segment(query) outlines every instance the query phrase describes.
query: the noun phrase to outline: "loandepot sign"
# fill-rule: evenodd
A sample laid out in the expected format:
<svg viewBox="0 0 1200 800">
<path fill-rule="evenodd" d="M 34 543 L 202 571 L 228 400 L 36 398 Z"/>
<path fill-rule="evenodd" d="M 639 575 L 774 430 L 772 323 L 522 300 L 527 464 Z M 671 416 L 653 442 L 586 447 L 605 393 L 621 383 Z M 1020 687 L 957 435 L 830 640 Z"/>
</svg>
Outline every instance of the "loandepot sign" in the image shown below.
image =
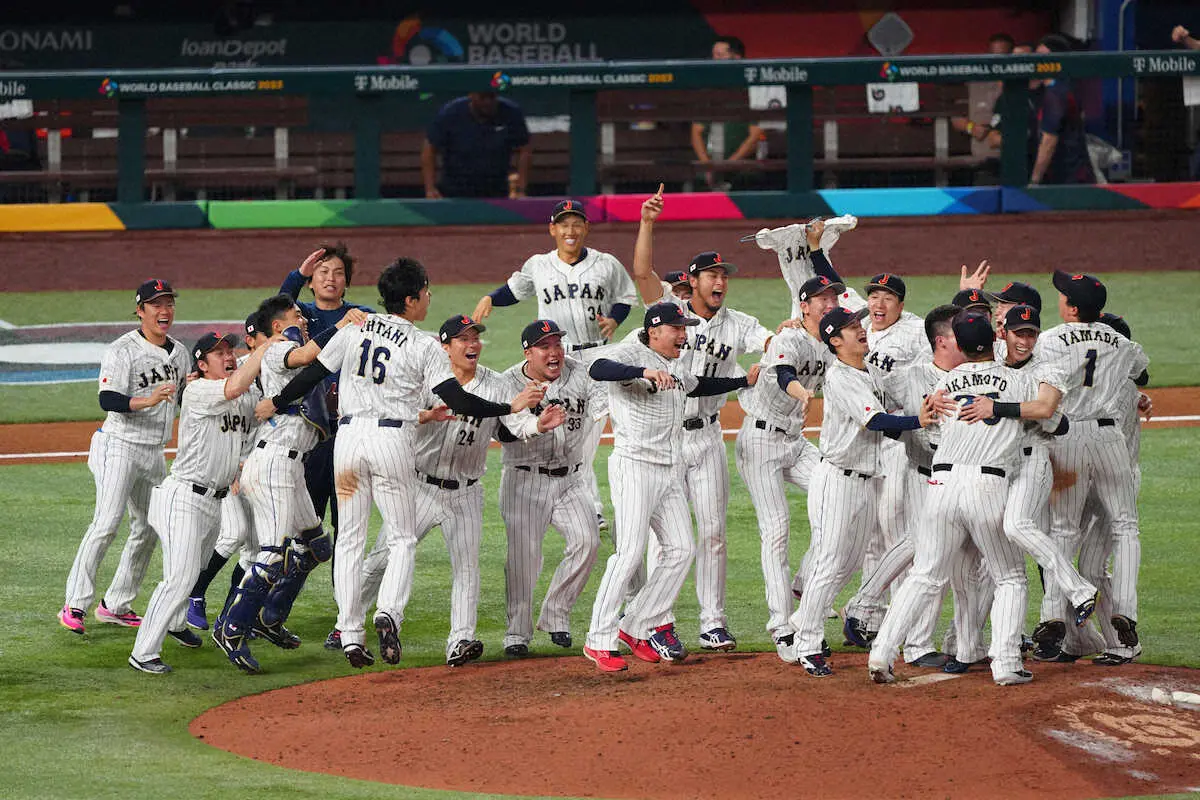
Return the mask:
<svg viewBox="0 0 1200 800">
<path fill-rule="evenodd" d="M 16 327 L 0 322 L 0 385 L 30 385 L 97 381 L 103 353 L 112 341 L 133 327 L 129 321 L 91 323 L 65 323 Z M 215 330 L 221 333 L 240 334 L 244 322 L 228 321 L 175 322 L 170 334 L 189 346 L 205 332 Z"/>
</svg>

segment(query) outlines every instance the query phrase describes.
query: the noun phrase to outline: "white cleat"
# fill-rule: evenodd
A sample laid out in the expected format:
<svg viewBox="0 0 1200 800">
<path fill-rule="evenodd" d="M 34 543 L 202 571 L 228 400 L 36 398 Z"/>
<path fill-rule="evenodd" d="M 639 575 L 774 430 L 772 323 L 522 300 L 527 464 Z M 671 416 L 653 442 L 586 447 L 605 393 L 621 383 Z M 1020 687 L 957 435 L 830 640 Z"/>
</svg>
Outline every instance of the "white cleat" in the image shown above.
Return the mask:
<svg viewBox="0 0 1200 800">
<path fill-rule="evenodd" d="M 775 644 L 779 658 L 786 663 L 791 664 L 797 664 L 798 658 L 794 643 L 794 634 L 788 634 L 775 639 Z"/>
<path fill-rule="evenodd" d="M 1033 681 L 1033 674 L 1024 669 L 1005 674 L 995 678 L 994 681 L 998 686 L 1006 686 L 1027 684 Z"/>
<path fill-rule="evenodd" d="M 869 662 L 868 667 L 870 676 L 873 682 L 880 685 L 894 683 L 896 679 L 891 665 L 884 664 L 877 662 Z"/>
</svg>

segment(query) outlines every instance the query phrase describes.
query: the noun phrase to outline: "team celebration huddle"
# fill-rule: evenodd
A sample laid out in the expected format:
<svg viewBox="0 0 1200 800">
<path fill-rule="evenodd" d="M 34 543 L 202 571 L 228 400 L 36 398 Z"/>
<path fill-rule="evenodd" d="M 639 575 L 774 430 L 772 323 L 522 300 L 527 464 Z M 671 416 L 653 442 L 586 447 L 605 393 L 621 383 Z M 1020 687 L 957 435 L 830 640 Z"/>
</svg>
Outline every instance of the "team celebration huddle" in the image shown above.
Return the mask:
<svg viewBox="0 0 1200 800">
<path fill-rule="evenodd" d="M 703 651 L 728 652 L 738 647 L 726 613 L 727 516 L 732 484 L 719 414 L 735 391 L 744 413 L 734 459 L 757 516 L 765 605 L 760 614 L 782 660 L 817 678 L 834 673 L 826 626 L 836 616 L 847 647 L 867 648 L 870 680 L 890 684 L 898 657 L 914 668 L 959 673 L 989 668 L 998 686 L 1031 682 L 1028 660 L 1120 666 L 1138 657 L 1139 415 L 1150 415 L 1148 359 L 1121 317 L 1105 312 L 1106 287 L 1092 275 L 1053 273 L 1058 309 L 1045 308 L 1038 289 L 1017 281 L 988 292 L 989 266 L 961 270 L 959 293 L 921 317 L 906 310 L 903 277 L 885 272 L 852 289 L 833 266 L 829 251 L 858 221 L 848 216 L 761 230 L 745 239 L 776 253 L 791 300 L 791 318 L 765 325 L 727 303 L 737 267 L 710 249 L 658 276 L 653 257 L 653 231 L 666 202 L 660 190 L 644 202 L 630 272 L 613 255 L 588 248 L 588 213 L 578 201 L 559 201 L 548 225 L 556 249 L 532 256 L 503 284 L 429 334 L 430 278 L 421 263 L 401 256 L 381 271 L 379 311 L 344 301 L 355 261 L 343 244 L 319 248 L 246 318 L 244 338 L 207 333 L 189 347 L 171 336 L 177 294 L 165 279 L 148 280 L 134 295 L 139 327 L 111 343 L 100 366 L 99 401 L 108 416 L 91 441 L 88 464 L 96 483 L 96 508 L 67 578 L 59 624 L 80 635 L 92 621 L 136 628 L 129 665 L 148 674 L 165 674 L 164 641 L 200 648 L 202 629 L 241 671 L 259 673 L 265 645 L 289 649 L 302 645 L 285 623 L 311 572 L 330 562 L 338 616 L 325 642 L 358 668 L 401 661 L 405 609 L 413 594 L 418 543 L 435 527 L 443 531 L 451 572 L 445 663 L 456 667 L 483 656 L 477 633 L 484 515 L 497 513 L 481 482 L 493 441 L 501 446 L 498 510 L 507 534 L 505 657 L 527 657 L 544 633 L 552 647 L 574 648 L 571 615 L 589 582 L 606 529 L 615 547 L 602 570 L 581 652 L 602 672 L 628 670 L 627 658 L 677 664 L 689 655 L 673 609 L 692 567 L 700 618 L 683 624 Z M 485 321 L 491 314 L 525 314 L 519 364 L 483 366 Z M 790 563 L 789 482 L 806 493 L 811 543 L 799 564 Z M 97 572 L 127 510 L 130 531 L 110 586 L 98 594 Z M 550 527 L 566 542 L 534 620 L 534 601 Z M 1040 621 L 1027 637 L 1027 555 L 1037 564 L 1042 586 Z M 141 617 L 132 609 L 159 541 L 164 572 Z M 613 519 L 607 521 L 595 471 L 606 423 L 614 441 L 606 463 Z M 207 604 L 210 585 L 230 559 L 236 562 L 220 610 Z M 803 436 L 810 403 L 823 397 L 818 440 Z M 933 642 L 949 586 L 954 615 L 943 642 Z M 862 585 L 843 609 L 833 605 L 859 571 Z M 178 415 L 178 451 L 168 472 L 164 454 Z M 372 505 L 383 525 L 368 550 Z M 632 315 L 632 332 L 619 338 L 616 329 Z"/>
</svg>

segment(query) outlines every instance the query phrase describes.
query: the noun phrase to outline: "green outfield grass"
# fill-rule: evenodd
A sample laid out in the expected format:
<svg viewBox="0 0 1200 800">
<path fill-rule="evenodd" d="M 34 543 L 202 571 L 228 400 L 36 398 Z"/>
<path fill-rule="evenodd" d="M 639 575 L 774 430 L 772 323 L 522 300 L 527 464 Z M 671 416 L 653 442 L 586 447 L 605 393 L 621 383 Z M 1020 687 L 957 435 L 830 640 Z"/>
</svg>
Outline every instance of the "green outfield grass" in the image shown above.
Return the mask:
<svg viewBox="0 0 1200 800">
<path fill-rule="evenodd" d="M 1151 356 L 1151 386 L 1200 385 L 1200 367 L 1187 355 L 1193 342 L 1192 323 L 1195 316 L 1195 298 L 1200 295 L 1200 273 L 1188 272 L 1104 274 L 1109 293 L 1109 309 L 1126 317 L 1136 338 Z M 88 302 L 80 304 L 78 292 L 10 293 L 0 296 L 0 319 L 16 325 L 127 320 L 133 326 L 129 292 L 105 291 L 88 293 Z M 38 422 L 102 418 L 91 382 L 53 386 L 0 387 L 0 422 Z M 180 286 L 177 316 L 179 320 L 241 320 L 273 289 L 190 290 Z M 532 300 L 515 307 L 497 309 L 489 320 L 483 363 L 500 369 L 520 360 L 519 332 L 537 313 Z M 789 311 L 790 301 L 781 279 L 734 279 L 728 301 L 732 307 L 753 314 L 772 330 Z M 422 327 L 434 331 L 447 316 L 472 312 L 479 297 L 495 286 L 479 284 L 437 285 L 435 274 L 430 314 Z M 957 289 L 957 275 L 908 278 L 907 310 L 922 314 L 939 303 L 947 302 Z M 1059 322 L 1049 276 L 1013 274 L 992 281 L 998 289 L 1008 278 L 1032 282 L 1042 293 L 1046 311 L 1042 320 L 1047 327 Z M 373 287 L 352 287 L 348 299 L 377 307 L 379 299 Z M 636 308 L 617 334 L 622 336 L 640 324 L 640 313 Z M 743 363 L 752 363 L 754 357 L 744 357 Z"/>
<path fill-rule="evenodd" d="M 54 618 L 74 551 L 91 515 L 94 492 L 85 464 L 0 467 L 0 503 L 9 512 L 0 594 L 0 748 L 7 760 L 2 796 L 26 798 L 165 797 L 361 798 L 450 797 L 448 793 L 393 787 L 281 769 L 216 750 L 188 735 L 187 723 L 203 710 L 251 692 L 353 674 L 342 656 L 319 646 L 335 618 L 327 567 L 314 574 L 289 623 L 306 641 L 298 651 L 283 652 L 261 643 L 256 648 L 267 674 L 249 677 L 234 670 L 208 639 L 200 651 L 187 651 L 168 640 L 163 658 L 177 670 L 166 678 L 143 675 L 126 666 L 134 632 L 89 621 L 86 638 L 60 629 Z M 1186 554 L 1195 551 L 1195 521 L 1200 515 L 1200 497 L 1193 488 L 1200 429 L 1147 430 L 1143 446 L 1141 614 L 1146 661 L 1171 665 L 1200 666 L 1200 646 L 1195 637 L 1195 598 L 1200 595 L 1200 578 Z M 732 444 L 728 445 L 733 486 L 729 516 L 729 613 L 741 650 L 774 651 L 766 630 L 756 520 L 744 486 L 732 466 Z M 437 531 L 419 547 L 416 584 L 403 633 L 405 667 L 440 665 L 448 621 L 449 563 Z M 492 452 L 487 478 L 479 636 L 486 644 L 485 659 L 496 659 L 502 643 L 504 532 L 495 504 L 498 483 L 497 454 Z M 613 548 L 606 537 L 597 567 L 571 621 L 577 642 L 581 642 L 605 558 Z M 677 606 L 680 632 L 690 645 L 697 635 L 695 589 L 689 578 Z M 803 493 L 792 492 L 794 565 L 809 542 Z M 546 569 L 537 591 L 539 603 L 552 567 L 561 554 L 561 541 L 553 532 L 547 538 Z M 99 586 L 106 586 L 125 530 L 105 562 Z M 533 644 L 537 655 L 561 654 L 541 633 Z M 228 574 L 220 576 L 209 593 L 210 605 L 219 604 Z M 1040 593 L 1032 570 L 1030 630 Z M 357 733 L 350 722 L 328 734 L 352 740 Z M 1096 668 L 1083 662 L 1077 666 L 1081 681 L 1094 679 Z M 134 607 L 143 610 L 154 581 L 150 581 Z M 841 642 L 835 621 L 828 623 L 830 642 Z M 877 691 L 863 674 L 863 694 Z M 578 644 L 570 653 L 586 669 Z M 607 497 L 605 470 L 600 470 L 601 489 Z M 160 574 L 157 554 L 149 575 Z M 809 680 L 798 668 L 796 681 Z"/>
</svg>

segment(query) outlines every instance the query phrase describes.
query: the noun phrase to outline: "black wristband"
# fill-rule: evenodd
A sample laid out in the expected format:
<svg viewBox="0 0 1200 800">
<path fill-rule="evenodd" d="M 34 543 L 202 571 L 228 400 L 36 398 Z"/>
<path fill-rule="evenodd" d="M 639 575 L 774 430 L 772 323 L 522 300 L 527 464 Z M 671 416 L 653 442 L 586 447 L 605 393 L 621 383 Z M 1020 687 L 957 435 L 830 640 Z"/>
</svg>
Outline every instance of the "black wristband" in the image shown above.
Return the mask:
<svg viewBox="0 0 1200 800">
<path fill-rule="evenodd" d="M 280 395 L 276 395 L 271 398 L 271 401 L 276 411 L 278 411 L 282 408 Z"/>
<path fill-rule="evenodd" d="M 1001 418 L 1020 418 L 1021 414 L 1021 403 L 1017 402 L 999 402 L 993 401 L 993 416 Z"/>
</svg>

